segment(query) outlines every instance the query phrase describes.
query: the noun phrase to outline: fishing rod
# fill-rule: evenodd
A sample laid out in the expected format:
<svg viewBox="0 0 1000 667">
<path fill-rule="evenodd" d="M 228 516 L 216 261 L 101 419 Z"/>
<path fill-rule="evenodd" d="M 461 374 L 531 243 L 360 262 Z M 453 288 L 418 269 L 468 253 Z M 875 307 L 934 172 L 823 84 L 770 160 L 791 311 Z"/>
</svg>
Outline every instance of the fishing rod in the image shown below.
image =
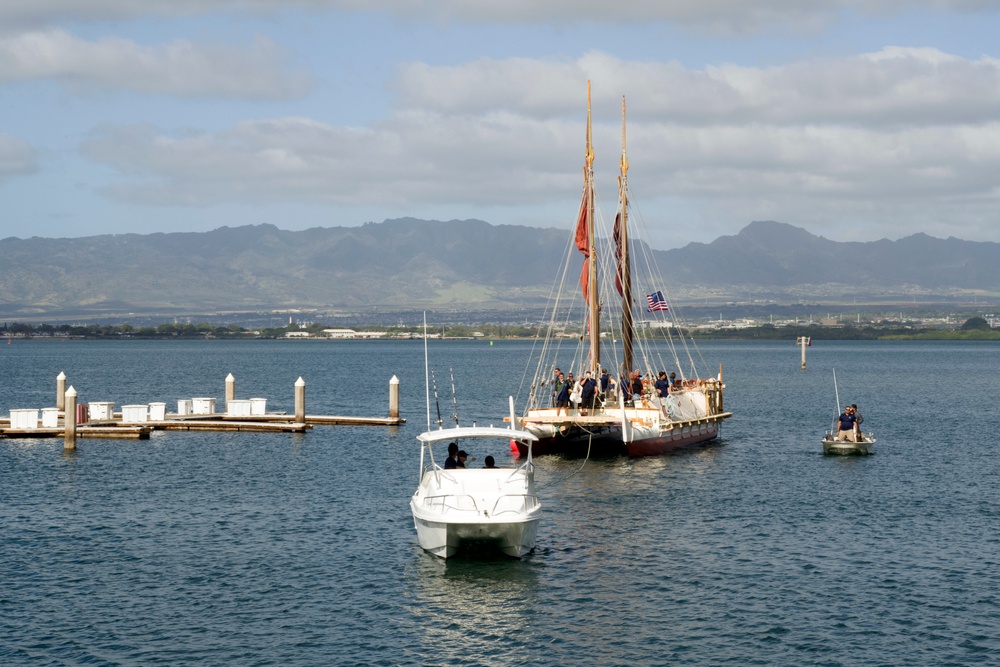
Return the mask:
<svg viewBox="0 0 1000 667">
<path fill-rule="evenodd" d="M 437 419 L 436 424 L 440 426 L 443 424 L 437 390 L 435 377 L 433 371 L 430 371 L 430 373 L 437 413 Z"/>
<path fill-rule="evenodd" d="M 453 370 L 454 369 L 450 368 L 452 396 L 453 398 L 453 414 L 452 416 L 455 422 L 456 427 L 459 426 L 459 420 L 457 412 L 457 400 Z"/>
</svg>

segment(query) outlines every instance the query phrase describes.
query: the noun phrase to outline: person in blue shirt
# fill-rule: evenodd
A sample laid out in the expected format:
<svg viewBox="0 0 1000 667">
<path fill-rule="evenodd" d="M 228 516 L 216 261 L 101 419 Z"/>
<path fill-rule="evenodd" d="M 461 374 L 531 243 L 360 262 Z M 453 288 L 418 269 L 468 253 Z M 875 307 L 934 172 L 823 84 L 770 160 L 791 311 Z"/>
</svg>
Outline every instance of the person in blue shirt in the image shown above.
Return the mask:
<svg viewBox="0 0 1000 667">
<path fill-rule="evenodd" d="M 839 423 L 838 440 L 855 442 L 855 436 L 857 420 L 852 407 L 848 404 L 838 419 Z"/>
<path fill-rule="evenodd" d="M 570 384 L 565 379 L 561 372 L 559 375 L 559 381 L 561 384 L 559 392 L 556 397 L 555 403 L 557 410 L 557 416 L 560 414 L 567 414 L 567 409 L 569 405 L 569 398 L 571 389 Z"/>
<path fill-rule="evenodd" d="M 661 371 L 654 385 L 657 393 L 658 402 L 660 406 L 662 415 L 667 417 L 667 407 L 666 403 L 670 390 L 671 384 L 665 371 Z"/>
<path fill-rule="evenodd" d="M 591 377 L 591 372 L 587 371 L 581 384 L 581 415 L 586 415 L 588 410 L 593 411 L 597 389 L 597 381 Z"/>
</svg>

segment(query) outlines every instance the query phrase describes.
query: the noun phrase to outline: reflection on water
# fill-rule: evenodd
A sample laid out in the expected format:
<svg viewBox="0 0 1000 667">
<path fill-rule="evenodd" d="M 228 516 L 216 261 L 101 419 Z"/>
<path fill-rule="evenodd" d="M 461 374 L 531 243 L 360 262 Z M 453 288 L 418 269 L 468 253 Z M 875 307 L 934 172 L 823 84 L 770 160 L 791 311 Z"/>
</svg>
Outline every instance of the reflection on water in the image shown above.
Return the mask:
<svg viewBox="0 0 1000 667">
<path fill-rule="evenodd" d="M 421 552 L 415 555 L 407 575 L 408 586 L 405 591 L 412 620 L 421 632 L 421 645 L 425 655 L 441 655 L 442 664 L 447 663 L 446 656 L 490 655 L 496 664 L 524 664 L 524 657 L 512 650 L 511 640 L 531 626 L 539 610 L 537 567 L 529 556 L 521 560 L 493 557 L 466 558 L 446 560 Z"/>
</svg>

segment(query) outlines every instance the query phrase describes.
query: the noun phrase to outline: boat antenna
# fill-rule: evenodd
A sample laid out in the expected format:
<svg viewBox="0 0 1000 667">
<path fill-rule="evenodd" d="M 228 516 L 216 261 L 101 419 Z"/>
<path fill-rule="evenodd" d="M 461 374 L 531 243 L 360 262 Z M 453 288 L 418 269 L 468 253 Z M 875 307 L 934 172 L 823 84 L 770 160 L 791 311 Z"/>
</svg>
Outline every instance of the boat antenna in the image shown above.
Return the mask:
<svg viewBox="0 0 1000 667">
<path fill-rule="evenodd" d="M 425 385 L 426 401 L 427 423 L 427 428 L 429 432 L 431 426 L 430 411 L 430 384 L 429 371 L 428 354 L 427 335 L 426 312 L 424 310 L 423 317 L 425 365 Z"/>
<path fill-rule="evenodd" d="M 451 385 L 453 401 L 453 414 L 452 416 L 455 422 L 456 427 L 459 426 L 459 420 L 457 412 L 457 400 L 455 386 L 454 376 L 453 372 L 453 368 L 449 368 L 450 373 Z"/>
<path fill-rule="evenodd" d="M 836 430 L 836 422 L 838 417 L 840 413 L 840 407 L 839 390 L 837 385 L 836 372 L 833 368 L 833 374 L 835 389 L 835 393 L 836 403 L 834 417 L 834 430 Z"/>
</svg>

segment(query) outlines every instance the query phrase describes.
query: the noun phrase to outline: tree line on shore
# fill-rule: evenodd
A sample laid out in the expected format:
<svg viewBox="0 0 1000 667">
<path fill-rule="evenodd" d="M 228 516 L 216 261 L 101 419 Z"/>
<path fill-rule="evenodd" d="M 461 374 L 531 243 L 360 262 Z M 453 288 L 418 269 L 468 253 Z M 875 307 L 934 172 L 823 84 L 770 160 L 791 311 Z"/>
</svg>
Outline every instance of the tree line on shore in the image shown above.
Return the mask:
<svg viewBox="0 0 1000 667">
<path fill-rule="evenodd" d="M 280 339 L 290 332 L 305 332 L 322 337 L 324 329 L 334 328 L 325 324 L 315 322 L 305 326 L 294 324 L 279 328 L 248 329 L 235 325 L 163 323 L 157 326 L 136 327 L 129 324 L 35 324 L 15 322 L 0 324 L 0 337 L 114 339 Z M 697 339 L 785 340 L 805 336 L 833 340 L 901 340 L 905 339 L 946 340 L 1000 340 L 1000 330 L 995 330 L 981 317 L 969 318 L 959 329 L 943 329 L 896 322 L 883 322 L 861 326 L 849 324 L 838 326 L 807 325 L 778 327 L 770 324 L 736 329 L 694 329 L 689 332 Z M 456 325 L 434 328 L 431 332 L 444 338 L 480 338 L 489 339 L 532 338 L 539 336 L 538 328 L 522 325 L 481 324 L 476 326 Z M 370 326 L 364 330 L 385 332 L 387 338 L 403 335 L 420 336 L 423 332 L 422 327 L 405 326 L 391 327 Z"/>
</svg>

